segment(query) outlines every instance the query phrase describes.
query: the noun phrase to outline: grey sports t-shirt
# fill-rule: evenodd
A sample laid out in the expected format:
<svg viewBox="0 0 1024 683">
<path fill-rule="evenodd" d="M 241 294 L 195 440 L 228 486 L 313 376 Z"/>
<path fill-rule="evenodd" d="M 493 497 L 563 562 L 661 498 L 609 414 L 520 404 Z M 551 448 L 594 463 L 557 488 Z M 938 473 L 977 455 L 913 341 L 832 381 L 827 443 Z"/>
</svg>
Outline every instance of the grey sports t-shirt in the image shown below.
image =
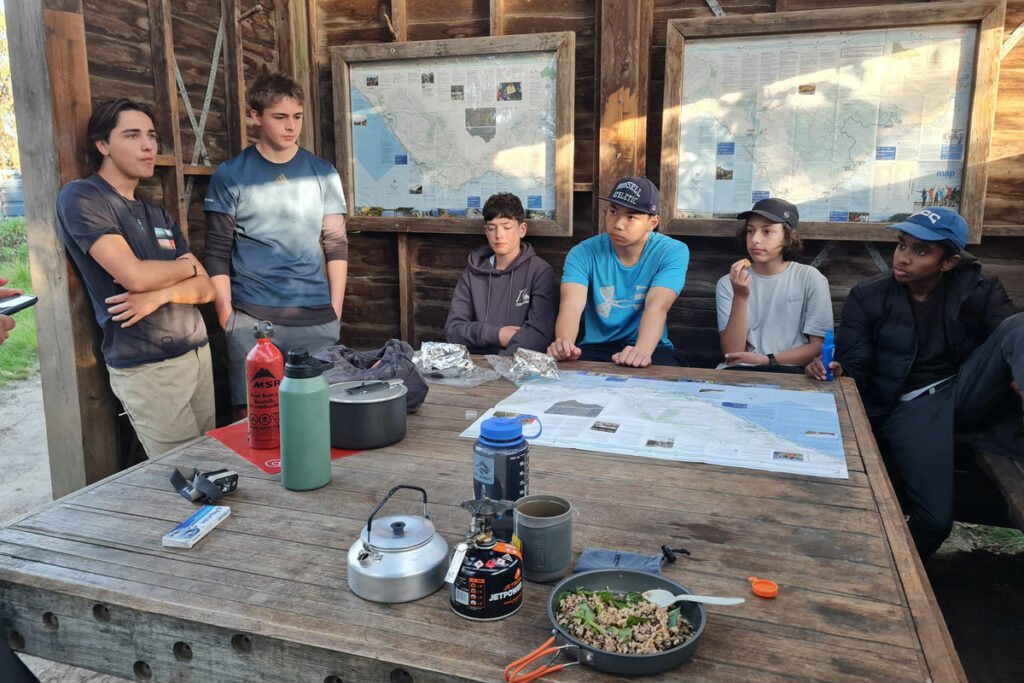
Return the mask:
<svg viewBox="0 0 1024 683">
<path fill-rule="evenodd" d="M 833 311 L 827 279 L 814 267 L 791 261 L 787 270 L 775 276 L 762 276 L 750 269 L 752 277 L 750 296 L 748 300 L 746 350 L 759 354 L 778 353 L 809 343 L 808 335 L 823 337 L 833 326 Z M 729 276 L 725 275 L 717 282 L 716 299 L 718 326 L 720 333 L 727 327 L 732 308 L 733 292 Z"/>
</svg>

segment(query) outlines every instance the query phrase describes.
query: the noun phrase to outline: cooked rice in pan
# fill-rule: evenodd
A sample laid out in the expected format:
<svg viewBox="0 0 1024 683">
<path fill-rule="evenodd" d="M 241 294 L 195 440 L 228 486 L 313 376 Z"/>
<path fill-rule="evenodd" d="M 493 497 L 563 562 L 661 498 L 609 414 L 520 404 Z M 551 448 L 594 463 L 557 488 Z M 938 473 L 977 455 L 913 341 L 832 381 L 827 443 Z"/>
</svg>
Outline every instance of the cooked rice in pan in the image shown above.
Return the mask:
<svg viewBox="0 0 1024 683">
<path fill-rule="evenodd" d="M 576 639 L 587 645 L 610 652 L 626 654 L 654 654 L 673 648 L 684 643 L 693 636 L 694 630 L 691 624 L 682 616 L 678 607 L 669 610 L 658 606 L 638 593 L 612 595 L 609 591 L 591 591 L 579 589 L 575 592 L 563 592 L 559 597 L 558 624 Z"/>
</svg>

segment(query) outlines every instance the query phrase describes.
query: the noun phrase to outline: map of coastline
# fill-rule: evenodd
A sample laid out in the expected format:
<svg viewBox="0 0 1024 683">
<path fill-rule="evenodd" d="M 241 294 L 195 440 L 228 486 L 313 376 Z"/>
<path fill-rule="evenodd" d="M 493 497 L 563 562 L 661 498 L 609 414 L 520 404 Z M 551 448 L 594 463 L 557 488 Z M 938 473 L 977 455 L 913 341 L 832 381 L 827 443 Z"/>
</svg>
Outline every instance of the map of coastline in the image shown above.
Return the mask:
<svg viewBox="0 0 1024 683">
<path fill-rule="evenodd" d="M 758 200 L 778 195 L 798 205 L 802 221 L 894 221 L 926 206 L 960 207 L 976 35 L 973 25 L 944 25 L 895 29 L 686 41 L 683 67 L 676 211 L 684 218 L 732 218 Z"/>
<path fill-rule="evenodd" d="M 559 381 L 528 383 L 488 411 L 460 436 L 476 438 L 482 421 L 493 416 L 536 415 L 543 429 L 535 444 L 600 451 L 673 460 L 733 466 L 837 478 L 849 478 L 834 396 L 829 392 L 781 390 L 775 387 L 658 380 L 569 372 Z"/>
<path fill-rule="evenodd" d="M 530 218 L 555 218 L 555 56 L 544 52 L 506 56 L 423 59 L 353 65 L 350 70 L 355 208 L 360 215 L 438 217 L 477 217 L 488 196 L 505 190 L 519 195 Z"/>
</svg>

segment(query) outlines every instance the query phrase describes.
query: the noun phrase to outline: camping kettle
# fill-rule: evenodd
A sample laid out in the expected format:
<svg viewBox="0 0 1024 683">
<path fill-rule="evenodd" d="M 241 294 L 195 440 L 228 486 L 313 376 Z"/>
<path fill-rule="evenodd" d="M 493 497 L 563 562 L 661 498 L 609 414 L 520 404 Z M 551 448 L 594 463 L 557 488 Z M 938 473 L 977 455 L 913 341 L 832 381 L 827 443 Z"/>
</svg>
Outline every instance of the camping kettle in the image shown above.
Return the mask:
<svg viewBox="0 0 1024 683">
<path fill-rule="evenodd" d="M 367 600 L 388 603 L 399 603 L 419 599 L 434 592 L 444 584 L 449 550 L 447 542 L 436 532 L 427 512 L 427 495 L 424 489 L 416 486 L 398 485 L 393 488 L 371 513 L 358 541 L 352 545 L 348 553 L 348 585 L 355 594 Z M 395 515 L 374 519 L 386 502 L 400 489 L 409 489 L 421 492 L 423 496 L 423 515 Z"/>
</svg>

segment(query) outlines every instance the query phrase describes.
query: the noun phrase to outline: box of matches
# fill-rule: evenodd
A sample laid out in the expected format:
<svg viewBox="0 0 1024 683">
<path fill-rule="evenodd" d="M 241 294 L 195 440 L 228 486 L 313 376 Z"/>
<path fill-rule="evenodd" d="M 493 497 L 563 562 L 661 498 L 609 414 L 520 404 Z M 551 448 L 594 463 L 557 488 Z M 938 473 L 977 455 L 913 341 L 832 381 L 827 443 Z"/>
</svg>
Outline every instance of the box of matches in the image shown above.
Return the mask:
<svg viewBox="0 0 1024 683">
<path fill-rule="evenodd" d="M 187 519 L 178 525 L 174 529 L 163 536 L 162 543 L 163 547 L 177 547 L 190 548 L 206 535 L 230 514 L 230 508 L 226 506 L 212 506 L 208 505 L 202 507 Z"/>
</svg>

